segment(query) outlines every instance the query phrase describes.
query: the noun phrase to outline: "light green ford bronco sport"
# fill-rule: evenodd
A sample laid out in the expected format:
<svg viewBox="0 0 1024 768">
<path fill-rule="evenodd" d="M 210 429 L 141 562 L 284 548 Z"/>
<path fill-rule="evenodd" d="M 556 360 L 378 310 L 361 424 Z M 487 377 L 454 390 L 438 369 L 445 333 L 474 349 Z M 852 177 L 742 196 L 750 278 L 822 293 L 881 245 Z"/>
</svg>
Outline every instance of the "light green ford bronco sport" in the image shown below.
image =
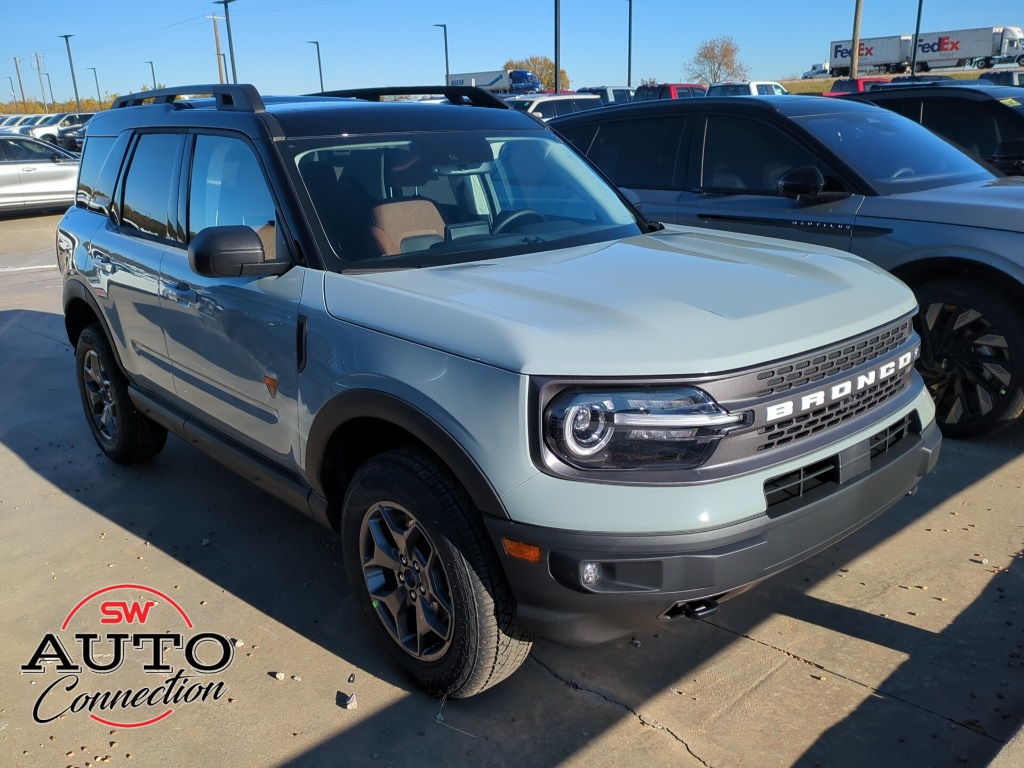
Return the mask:
<svg viewBox="0 0 1024 768">
<path fill-rule="evenodd" d="M 645 221 L 592 167 L 539 121 L 473 89 L 445 89 L 449 104 L 380 101 L 379 92 L 264 98 L 252 86 L 208 85 L 128 95 L 89 123 L 76 202 L 59 224 L 56 255 L 64 277 L 63 301 L 85 414 L 100 449 L 118 463 L 154 458 L 171 430 L 339 533 L 355 600 L 384 651 L 425 689 L 438 696 L 470 696 L 506 678 L 525 660 L 533 636 L 580 644 L 601 642 L 678 618 L 710 616 L 720 602 L 839 541 L 912 491 L 937 460 L 940 440 L 930 399 L 916 371 L 915 299 L 902 283 L 857 257 L 783 241 L 657 225 Z"/>
</svg>

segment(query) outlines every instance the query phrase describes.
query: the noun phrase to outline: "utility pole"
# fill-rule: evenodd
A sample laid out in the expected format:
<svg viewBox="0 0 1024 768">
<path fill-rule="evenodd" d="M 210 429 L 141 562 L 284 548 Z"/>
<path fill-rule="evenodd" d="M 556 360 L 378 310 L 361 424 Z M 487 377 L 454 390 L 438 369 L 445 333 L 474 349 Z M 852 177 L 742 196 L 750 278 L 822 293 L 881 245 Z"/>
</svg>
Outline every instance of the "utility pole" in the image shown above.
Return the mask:
<svg viewBox="0 0 1024 768">
<path fill-rule="evenodd" d="M 48 112 L 49 110 L 47 103 L 46 93 L 43 78 L 43 69 L 39 53 L 34 51 L 33 55 L 35 59 L 35 64 L 37 71 L 42 97 L 44 112 Z"/>
<path fill-rule="evenodd" d="M 850 78 L 858 78 L 860 38 L 860 30 L 863 0 L 856 0 L 851 47 L 851 59 Z"/>
<path fill-rule="evenodd" d="M 152 78 L 153 89 L 156 90 L 157 86 L 156 82 L 154 62 L 152 61 L 142 61 L 150 65 Z"/>
<path fill-rule="evenodd" d="M 225 18 L 227 30 L 229 53 L 231 68 L 232 82 L 237 85 L 237 72 L 236 68 L 232 34 L 231 28 L 229 8 L 230 3 L 236 0 L 214 0 L 214 4 L 223 4 L 225 11 Z"/>
<path fill-rule="evenodd" d="M 68 34 L 58 36 L 65 39 L 72 78 L 76 104 L 76 111 L 81 112 L 82 109 L 77 86 L 77 81 L 75 73 L 69 40 L 72 34 Z"/>
<path fill-rule="evenodd" d="M 10 91 L 12 99 L 16 107 L 17 103 L 17 97 L 14 88 L 13 78 L 9 76 L 5 76 L 8 80 L 10 84 Z"/>
<path fill-rule="evenodd" d="M 211 14 L 208 18 L 212 19 L 213 23 L 213 29 L 215 37 L 216 55 L 218 64 L 219 82 L 222 84 L 226 83 L 224 60 L 221 50 L 221 46 L 217 22 L 220 17 L 215 14 Z"/>
<path fill-rule="evenodd" d="M 15 64 L 21 98 L 24 107 L 27 109 L 27 103 L 25 95 L 24 88 L 20 71 L 20 57 L 11 57 Z"/>
<path fill-rule="evenodd" d="M 52 89 L 52 83 L 49 72 L 46 72 L 46 77 L 49 88 L 50 96 L 50 100 L 56 110 L 56 104 Z"/>
</svg>

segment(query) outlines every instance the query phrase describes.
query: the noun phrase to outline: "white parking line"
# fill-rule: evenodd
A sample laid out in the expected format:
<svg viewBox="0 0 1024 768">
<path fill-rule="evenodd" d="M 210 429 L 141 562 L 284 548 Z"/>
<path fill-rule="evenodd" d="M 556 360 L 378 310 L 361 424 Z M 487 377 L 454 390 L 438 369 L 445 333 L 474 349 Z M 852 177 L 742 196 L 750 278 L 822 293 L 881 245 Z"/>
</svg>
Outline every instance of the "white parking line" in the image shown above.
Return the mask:
<svg viewBox="0 0 1024 768">
<path fill-rule="evenodd" d="M 41 265 L 37 266 L 15 267 L 0 267 L 0 273 L 7 272 L 20 272 L 29 271 L 52 270 L 57 269 L 57 265 Z"/>
</svg>

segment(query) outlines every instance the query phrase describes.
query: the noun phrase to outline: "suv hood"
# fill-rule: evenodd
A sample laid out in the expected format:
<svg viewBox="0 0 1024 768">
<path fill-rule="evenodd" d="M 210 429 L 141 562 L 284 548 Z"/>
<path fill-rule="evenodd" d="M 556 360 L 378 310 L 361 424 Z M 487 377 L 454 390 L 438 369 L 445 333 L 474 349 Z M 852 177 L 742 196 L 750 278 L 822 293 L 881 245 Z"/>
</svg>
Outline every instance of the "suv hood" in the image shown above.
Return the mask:
<svg viewBox="0 0 1024 768">
<path fill-rule="evenodd" d="M 821 347 L 882 325 L 915 309 L 913 293 L 888 273 L 856 257 L 827 249 L 811 250 L 789 241 L 671 227 L 657 234 L 638 236 L 627 240 L 451 266 L 351 275 L 325 274 L 325 306 L 332 316 L 428 346 L 520 373 L 539 375 L 614 376 L 670 375 L 722 372 L 754 365 Z"/>
<path fill-rule="evenodd" d="M 866 198 L 858 213 L 858 217 L 868 216 L 879 219 L 896 219 L 1024 232 L 1024 218 L 1020 214 L 1024 206 L 1024 176 L 1007 176 L 984 182 L 951 185 L 917 192 Z"/>
</svg>

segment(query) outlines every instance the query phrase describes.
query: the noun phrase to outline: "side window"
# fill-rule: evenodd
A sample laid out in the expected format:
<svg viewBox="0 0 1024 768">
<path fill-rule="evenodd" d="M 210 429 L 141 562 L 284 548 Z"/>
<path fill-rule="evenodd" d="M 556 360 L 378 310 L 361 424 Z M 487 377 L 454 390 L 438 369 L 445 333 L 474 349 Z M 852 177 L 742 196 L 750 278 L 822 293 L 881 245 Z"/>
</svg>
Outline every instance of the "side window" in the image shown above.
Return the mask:
<svg viewBox="0 0 1024 768">
<path fill-rule="evenodd" d="M 1000 125 L 996 110 L 981 102 L 955 101 L 951 99 L 933 99 L 924 102 L 922 124 L 955 144 L 963 150 L 975 156 L 986 158 L 993 156 L 999 142 L 1022 137 L 1022 130 L 1016 126 Z"/>
<path fill-rule="evenodd" d="M 76 203 L 89 207 L 95 197 L 102 194 L 109 200 L 110 194 L 110 188 L 103 190 L 99 189 L 99 178 L 101 169 L 115 141 L 115 137 L 103 136 L 97 136 L 91 138 L 83 148 L 80 163 L 80 167 L 76 198 Z"/>
<path fill-rule="evenodd" d="M 206 227 L 230 225 L 247 225 L 261 236 L 268 261 L 274 259 L 276 252 L 276 209 L 260 164 L 250 147 L 243 141 L 232 137 L 201 135 L 196 137 L 189 187 L 188 226 L 190 239 Z"/>
<path fill-rule="evenodd" d="M 639 189 L 673 189 L 678 150 L 686 120 L 682 118 L 655 119 L 620 121 L 601 124 L 589 153 L 590 159 L 618 185 Z"/>
<path fill-rule="evenodd" d="M 46 145 L 15 139 L 7 139 L 5 141 L 7 148 L 7 154 L 8 158 L 17 162 L 49 162 L 52 155 L 51 151 L 47 149 Z"/>
<path fill-rule="evenodd" d="M 820 165 L 810 152 L 792 138 L 771 125 L 757 120 L 717 115 L 708 117 L 705 141 L 701 185 L 706 190 L 778 196 L 777 181 L 787 171 L 800 166 Z M 822 168 L 823 176 L 830 175 Z"/>
<path fill-rule="evenodd" d="M 172 239 L 170 231 L 170 200 L 177 197 L 177 186 L 174 182 L 182 134 L 143 134 L 139 138 L 128 169 L 124 187 L 121 223 L 144 234 L 165 239 Z"/>
<path fill-rule="evenodd" d="M 590 124 L 583 124 L 566 128 L 562 128 L 559 132 L 562 137 L 578 149 L 584 150 L 583 144 L 591 128 Z"/>
</svg>

